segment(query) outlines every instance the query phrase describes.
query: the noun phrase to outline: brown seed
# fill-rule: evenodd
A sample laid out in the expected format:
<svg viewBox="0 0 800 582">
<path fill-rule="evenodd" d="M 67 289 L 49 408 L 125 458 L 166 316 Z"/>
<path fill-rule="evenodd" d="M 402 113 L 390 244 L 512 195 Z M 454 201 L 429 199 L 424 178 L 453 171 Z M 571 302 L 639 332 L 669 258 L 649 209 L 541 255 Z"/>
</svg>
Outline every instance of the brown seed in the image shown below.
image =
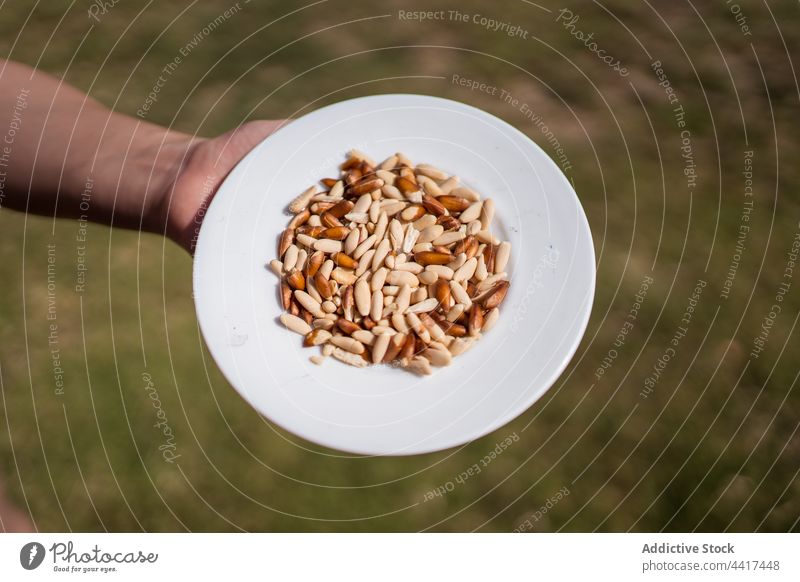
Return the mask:
<svg viewBox="0 0 800 582">
<path fill-rule="evenodd" d="M 350 170 L 357 167 L 361 164 L 362 160 L 358 157 L 350 156 L 339 166 L 340 170 L 347 171 L 345 170 Z"/>
<path fill-rule="evenodd" d="M 338 318 L 336 322 L 337 327 L 344 333 L 349 335 L 353 333 L 362 329 L 359 325 L 355 323 L 344 318 Z"/>
<path fill-rule="evenodd" d="M 305 279 L 302 273 L 298 270 L 293 270 L 286 278 L 288 285 L 294 289 L 305 290 Z"/>
<path fill-rule="evenodd" d="M 329 228 L 339 227 L 343 225 L 340 220 L 328 212 L 326 212 L 321 215 L 321 221 L 323 225 Z"/>
<path fill-rule="evenodd" d="M 314 226 L 304 225 L 297 229 L 297 234 L 301 234 L 309 236 L 315 238 L 319 238 L 320 234 L 324 231 L 324 228 L 320 226 Z"/>
<path fill-rule="evenodd" d="M 449 309 L 451 297 L 451 290 L 448 281 L 439 278 L 433 286 L 433 294 L 442 308 Z"/>
<path fill-rule="evenodd" d="M 449 323 L 449 328 L 445 331 L 450 335 L 456 337 L 463 337 L 467 335 L 467 329 L 463 326 L 459 324 L 453 323 Z"/>
<path fill-rule="evenodd" d="M 333 295 L 333 290 L 330 282 L 321 272 L 317 272 L 314 277 L 314 283 L 320 295 L 325 299 L 330 299 Z"/>
<path fill-rule="evenodd" d="M 358 262 L 346 254 L 342 252 L 337 252 L 331 255 L 331 259 L 339 266 L 348 269 L 354 269 L 358 266 Z"/>
<path fill-rule="evenodd" d="M 464 251 L 468 259 L 475 257 L 479 248 L 480 244 L 476 238 L 472 237 L 472 239 L 467 246 Z"/>
<path fill-rule="evenodd" d="M 342 293 L 342 304 L 341 304 L 344 315 L 346 319 L 352 321 L 354 314 L 354 291 L 352 285 L 347 285 Z"/>
<path fill-rule="evenodd" d="M 411 360 L 415 353 L 416 343 L 416 337 L 413 333 L 409 333 L 406 338 L 406 340 L 401 349 L 400 354 L 400 358 L 406 360 Z"/>
<path fill-rule="evenodd" d="M 465 210 L 470 206 L 470 202 L 464 198 L 456 196 L 446 195 L 445 196 L 441 196 L 436 199 L 443 207 L 452 212 L 461 212 Z"/>
<path fill-rule="evenodd" d="M 303 308 L 301 308 L 300 318 L 301 317 L 309 326 L 313 323 L 314 317 L 311 312 Z"/>
<path fill-rule="evenodd" d="M 488 272 L 493 273 L 495 264 L 496 252 L 496 247 L 493 245 L 487 244 L 483 252 L 484 262 L 486 266 Z"/>
<path fill-rule="evenodd" d="M 284 230 L 280 238 L 278 246 L 278 258 L 282 258 L 285 253 L 294 240 L 294 229 L 288 228 Z"/>
<path fill-rule="evenodd" d="M 320 267 L 323 263 L 325 259 L 325 254 L 321 251 L 315 251 L 308 259 L 306 263 L 306 277 L 312 277 L 316 274 Z"/>
<path fill-rule="evenodd" d="M 362 318 L 362 324 L 366 330 L 371 330 L 377 325 L 375 321 L 369 316 Z"/>
<path fill-rule="evenodd" d="M 296 301 L 292 300 L 290 303 L 289 308 L 288 310 L 290 314 L 297 316 L 300 316 L 300 308 Z"/>
<path fill-rule="evenodd" d="M 288 283 L 282 280 L 281 285 L 281 304 L 284 309 L 289 309 L 292 302 L 292 290 Z"/>
<path fill-rule="evenodd" d="M 474 336 L 478 335 L 483 325 L 483 312 L 479 306 L 474 303 L 470 311 L 468 327 L 469 335 Z"/>
<path fill-rule="evenodd" d="M 453 260 L 453 255 L 447 253 L 432 251 L 423 251 L 414 254 L 414 260 L 421 265 L 425 266 L 430 265 L 445 265 L 449 263 Z"/>
<path fill-rule="evenodd" d="M 452 216 L 444 215 L 437 218 L 436 224 L 443 226 L 444 230 L 447 231 L 458 229 L 461 225 L 460 221 Z"/>
<path fill-rule="evenodd" d="M 422 197 L 422 203 L 426 210 L 433 214 L 437 216 L 445 215 L 446 213 L 445 207 L 435 198 L 425 193 Z"/>
<path fill-rule="evenodd" d="M 319 181 L 321 182 L 325 187 L 330 188 L 335 185 L 338 180 L 334 178 L 324 178 Z"/>
<path fill-rule="evenodd" d="M 383 363 L 389 363 L 395 360 L 398 356 L 406 340 L 405 334 L 399 333 L 389 339 L 390 341 L 383 359 Z"/>
<path fill-rule="evenodd" d="M 478 290 L 476 285 L 471 281 L 469 281 L 466 285 L 466 291 L 470 298 L 474 298 L 477 294 Z M 454 274 L 454 279 L 456 279 L 455 275 Z"/>
<path fill-rule="evenodd" d="M 288 224 L 288 228 L 292 229 L 296 229 L 297 227 L 301 226 L 307 222 L 311 214 L 309 210 L 307 209 L 299 213 L 294 216 Z"/>
<path fill-rule="evenodd" d="M 344 226 L 338 226 L 336 227 L 328 228 L 323 231 L 320 236 L 323 238 L 335 240 L 344 240 L 349 234 L 351 230 Z"/>
<path fill-rule="evenodd" d="M 506 296 L 510 283 L 505 280 L 500 281 L 491 289 L 483 300 L 483 306 L 487 309 L 492 309 L 499 306 Z"/>
<path fill-rule="evenodd" d="M 336 218 L 341 218 L 353 210 L 354 204 L 351 200 L 341 200 L 328 210 L 328 214 Z"/>
<path fill-rule="evenodd" d="M 382 179 L 375 177 L 368 177 L 351 186 L 350 194 L 357 195 L 361 195 L 369 193 L 379 189 L 384 185 L 384 181 Z"/>
<path fill-rule="evenodd" d="M 331 202 L 315 202 L 311 207 L 311 212 L 314 214 L 321 214 L 331 209 L 337 203 Z"/>
<path fill-rule="evenodd" d="M 405 176 L 399 176 L 395 182 L 395 187 L 399 189 L 403 194 L 407 194 L 418 191 L 419 187 L 415 180 L 409 178 Z"/>
<path fill-rule="evenodd" d="M 457 242 L 453 249 L 453 254 L 458 255 L 462 253 L 466 254 L 468 249 L 471 245 L 474 240 L 477 244 L 477 241 L 474 236 L 468 236 L 462 240 Z M 476 243 L 475 250 L 477 251 L 478 246 Z M 469 255 L 467 258 L 471 258 Z"/>
</svg>

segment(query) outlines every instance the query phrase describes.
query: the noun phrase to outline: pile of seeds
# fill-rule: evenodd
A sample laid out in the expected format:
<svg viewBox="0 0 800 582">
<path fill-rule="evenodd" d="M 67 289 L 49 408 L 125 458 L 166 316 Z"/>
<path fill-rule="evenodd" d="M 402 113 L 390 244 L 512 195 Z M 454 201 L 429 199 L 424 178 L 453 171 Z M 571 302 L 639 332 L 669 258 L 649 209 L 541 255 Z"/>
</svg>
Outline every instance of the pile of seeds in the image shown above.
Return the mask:
<svg viewBox="0 0 800 582">
<path fill-rule="evenodd" d="M 310 357 L 318 365 L 329 355 L 356 368 L 381 363 L 398 365 L 418 374 L 431 374 L 431 366 L 446 366 L 495 324 L 509 285 L 505 271 L 510 255 L 510 243 L 498 241 L 490 232 L 494 202 L 459 184 L 458 178 L 427 164 L 415 165 L 400 152 L 379 164 L 354 149 L 340 167 L 341 177 L 320 180 L 326 190 L 310 187 L 291 202 L 288 210 L 294 215 L 278 241 L 278 257 L 269 266 L 280 279 L 280 298 L 286 312 L 279 318 L 287 328 L 304 336 L 304 346 L 321 346 L 321 354 Z"/>
</svg>

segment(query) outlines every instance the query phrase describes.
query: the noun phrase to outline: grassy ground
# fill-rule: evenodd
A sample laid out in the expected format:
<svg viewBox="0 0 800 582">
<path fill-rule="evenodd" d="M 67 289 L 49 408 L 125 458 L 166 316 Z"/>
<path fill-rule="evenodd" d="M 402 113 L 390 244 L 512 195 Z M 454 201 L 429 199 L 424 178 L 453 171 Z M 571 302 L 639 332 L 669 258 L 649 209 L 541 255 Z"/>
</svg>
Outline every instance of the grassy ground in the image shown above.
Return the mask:
<svg viewBox="0 0 800 582">
<path fill-rule="evenodd" d="M 287 118 L 341 99 L 383 92 L 419 92 L 449 97 L 485 108 L 520 128 L 555 156 L 541 129 L 500 98 L 452 84 L 453 73 L 495 85 L 532 106 L 563 146 L 572 168 L 568 171 L 592 224 L 598 258 L 598 290 L 591 323 L 575 360 L 547 397 L 513 423 L 463 449 L 405 459 L 356 459 L 323 450 L 267 424 L 227 386 L 199 338 L 191 295 L 191 259 L 156 237 L 92 225 L 88 227 L 86 291 L 75 293 L 78 225 L 0 210 L 1 370 L 0 468 L 11 494 L 43 530 L 113 530 L 508 531 L 520 526 L 534 530 L 799 530 L 800 504 L 797 365 L 798 280 L 792 283 L 759 357 L 749 355 L 780 287 L 800 215 L 796 114 L 800 92 L 789 55 L 798 55 L 797 3 L 738 3 L 751 33 L 745 35 L 726 2 L 664 4 L 572 1 L 573 29 L 556 20 L 562 5 L 440 1 L 430 9 L 461 10 L 469 19 L 419 22 L 400 19 L 398 11 L 420 9 L 397 1 L 378 4 L 329 0 L 303 8 L 291 2 L 244 3 L 207 36 L 202 29 L 234 4 L 226 1 L 151 3 L 124 1 L 91 20 L 87 2 L 7 3 L 0 9 L 0 54 L 52 71 L 118 110 L 135 114 L 161 71 L 198 33 L 202 37 L 171 76 L 148 118 L 208 136 L 251 118 Z M 707 282 L 687 332 L 648 399 L 639 394 L 680 322 L 697 280 Z M 47 314 L 47 244 L 55 244 L 56 323 L 64 395 L 56 395 Z M 426 491 L 450 481 L 515 431 L 521 439 L 482 472 L 434 501 L 422 502 Z M 149 373 L 176 440 L 180 463 L 164 463 L 144 375 Z M 596 377 L 646 276 L 653 279 L 632 330 L 603 376 Z M 587 33 L 628 70 L 626 77 L 607 66 L 569 30 Z M 477 14 L 522 27 L 527 39 L 486 29 L 471 19 Z M 686 116 L 678 120 L 651 62 L 660 60 Z M 750 227 L 728 297 L 722 295 L 742 224 Z M 752 151 L 753 211 L 743 223 L 746 151 Z M 681 150 L 683 129 L 691 146 L 697 186 L 688 187 Z M 570 491 L 545 512 L 531 516 L 561 491 Z"/>
</svg>

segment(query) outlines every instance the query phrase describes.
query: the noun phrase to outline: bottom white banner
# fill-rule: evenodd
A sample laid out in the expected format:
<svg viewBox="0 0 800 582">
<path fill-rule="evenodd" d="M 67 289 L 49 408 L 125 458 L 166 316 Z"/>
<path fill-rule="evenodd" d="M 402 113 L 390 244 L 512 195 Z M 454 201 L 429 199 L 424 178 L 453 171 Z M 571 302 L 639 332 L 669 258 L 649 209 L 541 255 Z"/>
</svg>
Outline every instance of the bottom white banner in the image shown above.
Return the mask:
<svg viewBox="0 0 800 582">
<path fill-rule="evenodd" d="M 0 580 L 98 579 L 119 581 L 148 579 L 155 580 L 195 573 L 205 580 L 218 576 L 252 579 L 357 581 L 431 579 L 436 575 L 460 580 L 534 579 L 550 578 L 572 580 L 579 577 L 621 580 L 800 580 L 799 560 L 800 537 L 793 534 L 328 534 L 0 534 Z"/>
</svg>

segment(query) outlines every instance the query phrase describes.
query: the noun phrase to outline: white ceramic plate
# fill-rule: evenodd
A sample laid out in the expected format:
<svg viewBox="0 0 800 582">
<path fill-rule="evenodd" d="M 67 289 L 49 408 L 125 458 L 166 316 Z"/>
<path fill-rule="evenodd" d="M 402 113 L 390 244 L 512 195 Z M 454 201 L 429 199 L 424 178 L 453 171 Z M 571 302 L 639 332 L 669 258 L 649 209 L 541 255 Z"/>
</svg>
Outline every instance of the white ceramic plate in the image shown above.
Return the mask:
<svg viewBox="0 0 800 582">
<path fill-rule="evenodd" d="M 338 103 L 307 114 L 266 139 L 233 170 L 210 205 L 201 229 L 194 262 L 194 291 L 199 324 L 211 353 L 227 379 L 250 404 L 275 423 L 311 441 L 340 450 L 369 455 L 403 455 L 435 451 L 466 443 L 501 427 L 525 411 L 554 383 L 573 355 L 586 328 L 594 293 L 595 270 L 593 246 L 588 223 L 577 197 L 564 175 L 536 144 L 512 126 L 484 111 L 453 101 L 427 96 L 400 94 L 365 97 Z M 320 367 L 308 361 L 319 350 L 301 347 L 302 338 L 281 326 L 276 277 L 264 265 L 275 257 L 277 238 L 289 220 L 284 208 L 293 197 L 320 178 L 337 175 L 337 167 L 351 147 L 359 149 L 380 160 L 400 150 L 414 161 L 431 163 L 462 178 L 462 182 L 496 201 L 495 234 L 513 244 L 509 269 L 511 285 L 496 326 L 450 366 L 424 378 L 386 367 L 355 369 L 330 358 Z"/>
</svg>

